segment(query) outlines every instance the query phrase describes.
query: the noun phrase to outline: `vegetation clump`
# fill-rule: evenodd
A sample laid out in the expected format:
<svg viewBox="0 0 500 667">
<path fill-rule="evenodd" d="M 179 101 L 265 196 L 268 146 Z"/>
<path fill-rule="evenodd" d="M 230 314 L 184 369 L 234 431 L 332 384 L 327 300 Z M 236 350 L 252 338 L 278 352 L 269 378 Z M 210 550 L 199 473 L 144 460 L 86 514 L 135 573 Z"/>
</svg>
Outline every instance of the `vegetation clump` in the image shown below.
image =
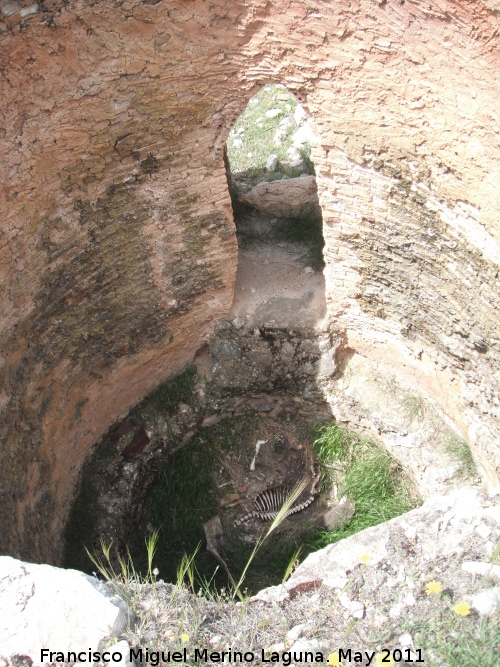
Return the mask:
<svg viewBox="0 0 500 667">
<path fill-rule="evenodd" d="M 469 480 L 477 477 L 478 473 L 477 467 L 470 448 L 469 444 L 464 440 L 462 438 L 450 436 L 445 443 L 446 450 L 450 457 L 457 462 L 458 466 L 457 472 L 458 476 Z"/>
<path fill-rule="evenodd" d="M 294 133 L 297 128 L 295 113 L 299 104 L 283 85 L 270 84 L 265 86 L 251 98 L 245 110 L 238 119 L 227 140 L 227 152 L 232 175 L 236 180 L 248 182 L 249 186 L 261 181 L 269 181 L 299 176 L 304 173 L 314 174 L 314 166 L 310 158 L 311 152 L 310 145 L 306 142 L 294 148 Z M 290 150 L 301 158 L 301 164 L 297 166 L 290 166 Z M 265 167 L 270 155 L 275 155 L 276 163 L 271 171 Z"/>
<path fill-rule="evenodd" d="M 242 502 L 237 488 L 242 482 L 227 473 L 237 465 L 234 461 L 252 449 L 254 442 L 261 437 L 256 417 L 250 414 L 238 418 L 226 419 L 202 431 L 171 457 L 166 466 L 159 471 L 157 480 L 144 508 L 141 535 L 158 530 L 158 565 L 162 576 L 168 581 L 176 581 L 178 564 L 182 562 L 196 585 L 203 588 L 211 581 L 216 590 L 232 585 L 245 571 L 245 587 L 254 592 L 265 586 L 279 583 L 291 570 L 299 557 L 365 528 L 390 519 L 414 507 L 417 501 L 401 468 L 387 452 L 374 443 L 334 424 L 319 429 L 309 424 L 300 427 L 310 441 L 305 446 L 313 449 L 323 476 L 323 487 L 326 493 L 337 487 L 337 500 L 344 495 L 355 503 L 356 511 L 349 523 L 329 532 L 319 528 L 314 518 L 311 523 L 293 518 L 293 529 L 285 530 L 281 527 L 263 540 L 257 536 L 258 553 L 253 554 L 254 543 L 243 538 L 247 533 L 228 529 L 224 536 L 224 555 L 230 575 L 219 567 L 220 563 L 201 546 L 206 543 L 203 524 L 217 515 L 226 516 L 227 509 Z M 133 550 L 134 559 L 139 558 L 142 536 Z M 321 500 L 314 505 L 313 517 L 321 515 Z"/>
<path fill-rule="evenodd" d="M 314 450 L 322 470 L 325 486 L 331 489 L 335 487 L 338 498 L 346 497 L 355 503 L 355 513 L 350 522 L 331 531 L 317 530 L 307 544 L 309 550 L 314 550 L 331 544 L 362 530 L 393 518 L 412 509 L 420 504 L 417 496 L 401 466 L 387 451 L 369 439 L 363 438 L 336 424 L 332 424 L 323 428 L 314 442 Z"/>
</svg>

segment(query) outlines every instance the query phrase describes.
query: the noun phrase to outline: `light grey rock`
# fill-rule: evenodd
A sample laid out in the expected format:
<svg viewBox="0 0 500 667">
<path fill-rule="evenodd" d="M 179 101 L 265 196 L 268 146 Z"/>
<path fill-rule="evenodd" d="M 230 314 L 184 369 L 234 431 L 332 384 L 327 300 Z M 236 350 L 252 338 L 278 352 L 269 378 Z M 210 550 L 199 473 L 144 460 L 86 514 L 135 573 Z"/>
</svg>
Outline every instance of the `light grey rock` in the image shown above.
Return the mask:
<svg viewBox="0 0 500 667">
<path fill-rule="evenodd" d="M 283 585 L 279 585 L 277 586 L 269 587 L 260 591 L 254 596 L 250 597 L 250 602 L 254 602 L 275 603 L 282 602 L 288 598 L 289 594 L 287 588 Z"/>
<path fill-rule="evenodd" d="M 242 329 L 245 325 L 245 320 L 241 318 L 234 318 L 232 321 L 233 326 L 238 330 Z"/>
<path fill-rule="evenodd" d="M 405 606 L 414 606 L 416 603 L 416 599 L 413 593 L 411 592 L 410 592 L 405 595 L 404 602 Z"/>
<path fill-rule="evenodd" d="M 303 164 L 303 159 L 299 152 L 297 146 L 293 146 L 287 151 L 288 157 L 286 161 L 287 166 L 292 168 L 297 167 L 301 167 Z"/>
<path fill-rule="evenodd" d="M 239 197 L 240 201 L 266 214 L 284 217 L 296 215 L 305 207 L 309 206 L 313 208 L 318 207 L 318 200 L 315 176 L 307 176 L 303 178 L 294 178 L 260 183 Z"/>
<path fill-rule="evenodd" d="M 356 601 L 356 600 L 351 602 L 351 608 L 350 612 L 352 617 L 359 619 L 359 620 L 364 618 L 365 613 L 365 609 L 364 604 L 359 601 Z"/>
<path fill-rule="evenodd" d="M 500 587 L 494 587 L 492 588 L 486 589 L 478 593 L 471 596 L 467 596 L 463 598 L 470 602 L 471 606 L 482 616 L 489 616 L 495 613 L 500 607 Z"/>
<path fill-rule="evenodd" d="M 362 619 L 365 613 L 365 609 L 364 604 L 356 600 L 351 600 L 345 593 L 339 596 L 339 600 L 343 607 L 348 610 L 349 614 L 353 617 L 358 619 Z"/>
<path fill-rule="evenodd" d="M 74 570 L 65 570 L 50 566 L 22 562 L 4 555 L 0 559 L 0 635 L 1 639 L 0 656 L 6 658 L 18 654 L 26 655 L 34 660 L 34 665 L 40 665 L 40 648 L 78 651 L 91 649 L 97 651 L 99 642 L 106 636 L 118 636 L 125 628 L 128 613 L 125 603 L 117 596 L 112 594 L 104 584 L 93 577 Z"/>
<path fill-rule="evenodd" d="M 306 112 L 303 107 L 299 104 L 298 104 L 295 110 L 294 115 L 294 120 L 298 127 L 299 126 L 300 126 L 303 121 L 305 121 L 305 120 L 307 116 Z"/>
<path fill-rule="evenodd" d="M 462 563 L 461 567 L 463 571 L 484 576 L 489 576 L 494 577 L 500 580 L 500 566 L 493 564 L 484 562 L 474 561 L 466 561 Z"/>
<path fill-rule="evenodd" d="M 1 10 L 3 15 L 7 17 L 19 11 L 20 7 L 19 3 L 14 1 L 9 1 L 5 2 L 1 2 Z"/>
<path fill-rule="evenodd" d="M 389 612 L 389 616 L 394 619 L 398 618 L 400 617 L 404 607 L 404 603 L 403 602 L 399 602 L 391 608 L 390 608 Z"/>
<path fill-rule="evenodd" d="M 130 649 L 129 645 L 126 640 L 122 640 L 111 646 L 106 648 L 106 651 L 108 651 L 112 657 L 112 663 L 113 667 L 134 667 L 136 663 L 132 660 L 130 660 Z M 121 656 L 121 660 L 117 659 L 120 654 Z"/>
<path fill-rule="evenodd" d="M 207 550 L 212 553 L 218 553 L 222 547 L 224 532 L 221 520 L 218 514 L 202 525 L 203 526 L 207 543 Z"/>
<path fill-rule="evenodd" d="M 287 586 L 292 587 L 295 581 L 306 578 L 323 580 L 344 577 L 347 570 L 352 570 L 360 564 L 360 557 L 366 554 L 370 556 L 369 563 L 363 567 L 374 567 L 381 561 L 388 558 L 387 544 L 389 539 L 389 531 L 386 523 L 367 529 L 313 553 L 309 555 L 294 573 L 291 579 L 287 582 Z"/>
<path fill-rule="evenodd" d="M 257 367 L 262 368 L 268 368 L 272 365 L 273 361 L 273 355 L 271 350 L 269 346 L 264 342 L 258 341 L 254 348 L 250 350 L 246 353 L 247 358 L 251 360 Z"/>
<path fill-rule="evenodd" d="M 331 588 L 343 590 L 347 585 L 349 580 L 347 578 L 345 574 L 343 576 L 331 577 L 327 577 L 323 579 L 323 585 Z"/>
<path fill-rule="evenodd" d="M 20 12 L 21 18 L 23 18 L 29 15 L 38 13 L 39 9 L 38 4 L 32 4 L 32 5 L 22 8 Z"/>
<path fill-rule="evenodd" d="M 213 646 L 217 646 L 221 642 L 223 638 L 222 635 L 215 635 L 208 640 L 210 645 Z"/>
<path fill-rule="evenodd" d="M 265 651 L 265 653 L 269 655 L 270 654 L 275 652 L 277 653 L 281 653 L 285 651 L 286 647 L 284 642 L 280 642 L 270 645 Z"/>
<path fill-rule="evenodd" d="M 268 158 L 266 162 L 266 170 L 270 172 L 274 172 L 276 168 L 278 160 L 278 159 L 277 155 L 273 153 Z"/>
<path fill-rule="evenodd" d="M 307 625 L 303 623 L 295 626 L 288 631 L 285 638 L 295 641 L 297 641 L 304 633 L 306 631 Z"/>
<path fill-rule="evenodd" d="M 219 360 L 224 359 L 238 359 L 241 355 L 241 349 L 235 341 L 231 339 L 223 339 L 221 340 L 215 340 L 211 343 L 210 350 L 211 354 L 214 358 Z"/>
<path fill-rule="evenodd" d="M 273 118 L 283 114 L 284 112 L 279 108 L 273 108 L 265 112 L 265 116 L 269 118 Z"/>
<path fill-rule="evenodd" d="M 331 531 L 340 526 L 348 522 L 354 514 L 355 510 L 355 503 L 350 500 L 347 500 L 327 511 L 322 518 L 324 526 L 327 531 Z"/>
<path fill-rule="evenodd" d="M 310 652 L 314 653 L 321 650 L 321 647 L 318 640 L 314 639 L 307 640 L 302 638 L 293 644 L 292 650 L 296 654 L 299 652 Z M 308 662 L 307 660 L 303 659 L 302 662 Z"/>
<path fill-rule="evenodd" d="M 399 642 L 401 647 L 404 648 L 412 648 L 413 646 L 413 641 L 412 636 L 408 633 L 403 633 L 399 638 Z"/>
<path fill-rule="evenodd" d="M 313 142 L 315 138 L 313 133 L 308 123 L 304 123 L 293 135 L 293 146 L 298 148 L 306 144 Z"/>
<path fill-rule="evenodd" d="M 492 531 L 491 530 L 486 524 L 482 523 L 480 523 L 476 528 L 476 533 L 481 537 L 484 539 L 488 539 L 490 536 Z"/>
</svg>

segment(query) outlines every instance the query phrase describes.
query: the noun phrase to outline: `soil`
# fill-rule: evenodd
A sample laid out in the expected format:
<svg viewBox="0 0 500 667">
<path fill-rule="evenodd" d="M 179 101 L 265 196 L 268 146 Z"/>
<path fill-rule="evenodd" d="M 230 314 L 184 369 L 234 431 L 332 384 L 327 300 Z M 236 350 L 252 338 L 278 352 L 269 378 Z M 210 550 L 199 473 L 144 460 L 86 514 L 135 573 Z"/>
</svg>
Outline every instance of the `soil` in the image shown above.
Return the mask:
<svg viewBox="0 0 500 667">
<path fill-rule="evenodd" d="M 277 242 L 269 240 L 276 218 L 253 211 L 244 214 L 236 220 L 240 246 L 237 275 L 232 313 L 233 317 L 250 317 L 255 325 L 273 318 L 278 326 L 319 326 L 325 317 L 326 305 L 324 276 L 322 272 L 313 270 L 309 263 L 309 249 L 305 243 Z M 256 239 L 240 241 L 248 237 Z"/>
</svg>

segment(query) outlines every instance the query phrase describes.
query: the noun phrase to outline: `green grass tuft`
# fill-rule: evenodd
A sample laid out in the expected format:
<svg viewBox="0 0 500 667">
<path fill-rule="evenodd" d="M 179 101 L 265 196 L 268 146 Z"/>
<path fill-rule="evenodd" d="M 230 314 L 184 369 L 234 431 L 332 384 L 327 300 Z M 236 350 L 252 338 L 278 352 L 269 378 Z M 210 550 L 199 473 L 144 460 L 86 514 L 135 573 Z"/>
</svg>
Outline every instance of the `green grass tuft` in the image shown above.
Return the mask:
<svg viewBox="0 0 500 667">
<path fill-rule="evenodd" d="M 370 440 L 361 438 L 341 427 L 333 424 L 323 428 L 314 443 L 314 448 L 326 486 L 338 485 L 338 497 L 345 496 L 356 503 L 355 513 L 350 522 L 330 532 L 317 528 L 307 543 L 308 551 L 319 549 L 362 530 L 388 520 L 406 512 L 418 505 L 417 499 L 413 493 L 402 468 L 386 450 Z"/>
<path fill-rule="evenodd" d="M 415 645 L 423 647 L 427 656 L 432 656 L 432 663 L 446 665 L 446 667 L 476 667 L 480 665 L 491 666 L 500 664 L 500 626 L 494 617 L 481 617 L 473 615 L 465 617 L 459 617 L 446 607 L 436 610 L 430 618 L 422 622 L 407 624 L 405 628 L 411 633 Z"/>
<path fill-rule="evenodd" d="M 426 415 L 426 409 L 425 400 L 421 396 L 407 392 L 403 400 L 403 404 L 407 417 L 408 424 L 411 424 L 415 420 L 420 422 L 423 421 Z"/>
<path fill-rule="evenodd" d="M 470 479 L 477 477 L 478 473 L 477 467 L 472 454 L 470 447 L 466 441 L 458 437 L 450 437 L 445 444 L 446 450 L 450 457 L 459 463 L 459 467 L 457 471 L 458 475 L 465 478 Z"/>
</svg>

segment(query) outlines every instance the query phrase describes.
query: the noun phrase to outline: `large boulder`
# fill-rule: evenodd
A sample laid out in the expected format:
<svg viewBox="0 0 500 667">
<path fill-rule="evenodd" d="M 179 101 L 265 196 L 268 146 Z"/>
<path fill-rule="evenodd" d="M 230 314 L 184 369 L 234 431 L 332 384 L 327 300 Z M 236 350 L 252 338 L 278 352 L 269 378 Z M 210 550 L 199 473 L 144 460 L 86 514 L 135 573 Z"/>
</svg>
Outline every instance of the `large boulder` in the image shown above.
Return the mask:
<svg viewBox="0 0 500 667">
<path fill-rule="evenodd" d="M 22 562 L 7 556 L 1 556 L 0 562 L 0 658 L 8 660 L 17 656 L 30 657 L 35 666 L 49 664 L 50 660 L 41 658 L 41 649 L 63 652 L 97 650 L 102 639 L 106 637 L 117 636 L 124 630 L 127 620 L 127 608 L 123 600 L 109 591 L 106 586 L 95 578 L 74 570 L 65 570 L 50 566 Z"/>
<path fill-rule="evenodd" d="M 240 202 L 249 205 L 262 213 L 282 217 L 293 217 L 298 215 L 306 209 L 319 210 L 319 203 L 315 176 L 302 175 L 301 177 L 260 183 L 239 197 Z"/>
</svg>

